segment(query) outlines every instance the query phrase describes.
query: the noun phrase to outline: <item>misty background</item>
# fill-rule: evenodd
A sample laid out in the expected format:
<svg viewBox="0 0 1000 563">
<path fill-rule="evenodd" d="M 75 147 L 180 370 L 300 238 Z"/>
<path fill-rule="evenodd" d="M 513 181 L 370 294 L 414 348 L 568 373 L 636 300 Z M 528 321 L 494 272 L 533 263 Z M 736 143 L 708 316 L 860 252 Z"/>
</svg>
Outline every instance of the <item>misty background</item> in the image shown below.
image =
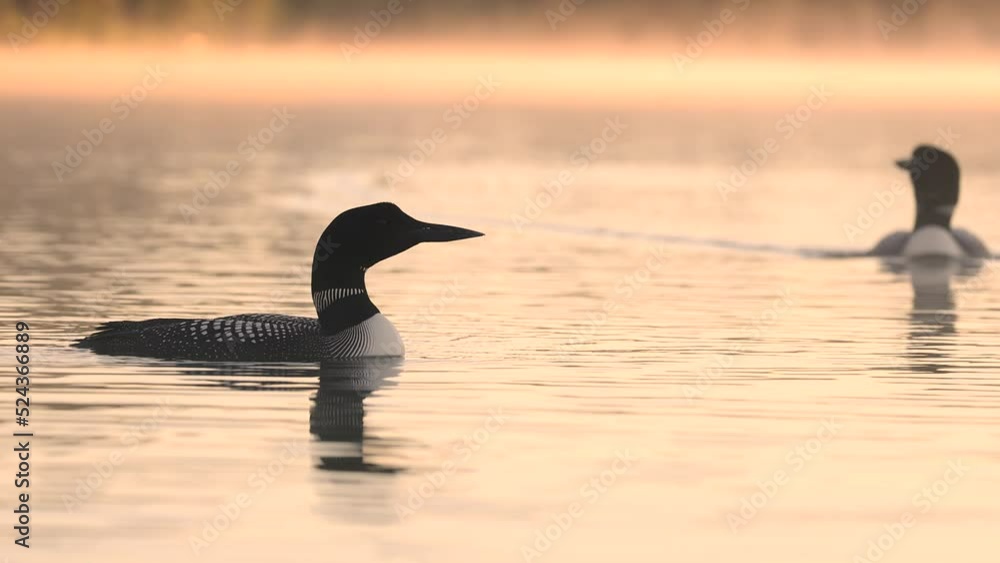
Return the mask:
<svg viewBox="0 0 1000 563">
<path fill-rule="evenodd" d="M 741 28 L 725 32 L 750 49 L 773 46 L 858 48 L 932 46 L 946 50 L 969 44 L 997 45 L 1000 29 L 996 3 L 981 0 L 938 1 L 930 0 L 850 0 L 826 3 L 791 0 L 708 0 L 692 2 L 667 2 L 644 0 L 625 3 L 609 0 L 400 0 L 404 16 L 385 30 L 387 36 L 419 37 L 430 40 L 465 36 L 480 40 L 518 37 L 556 42 L 577 35 L 626 41 L 676 41 L 698 32 L 704 21 L 719 17 L 721 10 L 745 8 Z M 5 0 L 0 3 L 0 27 L 5 33 L 21 33 L 25 19 L 58 5 L 58 12 L 46 25 L 41 41 L 87 40 L 96 42 L 177 41 L 199 34 L 212 41 L 222 43 L 320 41 L 345 41 L 371 18 L 371 11 L 386 10 L 388 0 L 357 0 L 330 2 L 319 0 L 184 0 L 173 2 L 158 0 L 102 0 L 86 1 Z M 898 26 L 903 15 L 909 20 L 892 33 L 890 46 L 879 23 L 880 19 Z"/>
</svg>

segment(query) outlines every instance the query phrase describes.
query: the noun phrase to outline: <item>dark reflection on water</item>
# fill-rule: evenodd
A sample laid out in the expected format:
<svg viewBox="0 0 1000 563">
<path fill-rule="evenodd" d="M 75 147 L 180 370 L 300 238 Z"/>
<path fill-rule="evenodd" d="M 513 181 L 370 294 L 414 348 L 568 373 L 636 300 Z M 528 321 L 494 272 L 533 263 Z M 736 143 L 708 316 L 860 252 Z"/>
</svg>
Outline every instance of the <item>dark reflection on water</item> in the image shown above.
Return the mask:
<svg viewBox="0 0 1000 563">
<path fill-rule="evenodd" d="M 318 365 L 182 362 L 134 359 L 146 365 L 170 365 L 186 377 L 182 386 L 200 388 L 215 387 L 240 392 L 279 392 L 300 393 L 304 390 L 316 389 L 310 398 L 308 421 L 312 475 L 316 512 L 334 520 L 360 520 L 372 523 L 388 523 L 394 521 L 396 513 L 392 483 L 380 480 L 380 476 L 390 476 L 407 471 L 406 467 L 371 460 L 382 458 L 400 459 L 397 451 L 408 444 L 371 435 L 365 424 L 365 401 L 385 388 L 394 386 L 404 364 L 403 358 L 370 358 L 372 359 L 326 362 Z"/>
<path fill-rule="evenodd" d="M 318 461 L 316 467 L 322 470 L 369 473 L 397 473 L 401 468 L 365 462 L 366 436 L 364 422 L 365 411 L 364 400 L 387 384 L 393 384 L 392 379 L 400 374 L 402 361 L 398 359 L 386 359 L 335 366 L 324 365 L 321 370 L 318 389 L 312 400 L 309 419 L 309 431 L 316 441 L 314 451 Z"/>
<path fill-rule="evenodd" d="M 923 336 L 955 335 L 956 312 L 955 291 L 952 286 L 955 281 L 969 280 L 977 276 L 982 267 L 981 261 L 956 262 L 952 260 L 939 258 L 926 258 L 910 261 L 907 268 L 913 292 L 911 315 L 911 339 Z"/>
<path fill-rule="evenodd" d="M 277 366 L 266 364 L 243 363 L 161 362 L 175 366 L 186 375 L 211 386 L 220 386 L 236 391 L 300 391 L 304 388 L 316 388 L 309 411 L 309 432 L 315 442 L 314 446 L 315 467 L 320 470 L 367 473 L 397 473 L 404 468 L 367 462 L 365 458 L 366 436 L 364 423 L 365 411 L 364 401 L 383 387 L 395 385 L 394 379 L 402 372 L 403 359 L 388 357 L 335 362 L 325 362 L 319 365 Z"/>
<path fill-rule="evenodd" d="M 910 275 L 913 288 L 913 298 L 906 356 L 913 371 L 920 373 L 941 373 L 950 371 L 954 343 L 953 339 L 957 336 L 956 325 L 957 318 L 954 295 L 951 286 L 952 266 L 940 264 L 932 266 L 914 265 Z"/>
<path fill-rule="evenodd" d="M 958 369 L 953 363 L 953 351 L 958 333 L 956 326 L 958 319 L 956 311 L 956 291 L 952 286 L 957 282 L 968 284 L 981 272 L 984 263 L 980 260 L 959 261 L 940 257 L 927 257 L 918 259 L 904 260 L 889 259 L 882 262 L 883 270 L 908 277 L 913 292 L 906 348 L 901 357 L 903 370 L 926 374 L 944 374 Z"/>
</svg>

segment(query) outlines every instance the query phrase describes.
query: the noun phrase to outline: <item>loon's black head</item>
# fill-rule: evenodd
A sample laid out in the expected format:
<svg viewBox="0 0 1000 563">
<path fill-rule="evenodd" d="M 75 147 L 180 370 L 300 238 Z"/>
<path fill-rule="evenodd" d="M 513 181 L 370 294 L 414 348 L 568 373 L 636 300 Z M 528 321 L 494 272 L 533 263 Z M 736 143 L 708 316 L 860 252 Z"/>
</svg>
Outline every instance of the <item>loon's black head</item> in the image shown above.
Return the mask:
<svg viewBox="0 0 1000 563">
<path fill-rule="evenodd" d="M 364 270 L 385 259 L 400 253 L 422 242 L 443 242 L 483 236 L 483 233 L 458 227 L 421 222 L 406 214 L 394 204 L 385 202 L 354 208 L 343 212 L 332 221 L 320 237 L 316 247 L 313 264 L 312 285 L 313 292 L 334 287 L 356 287 L 350 284 L 353 275 Z"/>
<path fill-rule="evenodd" d="M 954 157 L 945 150 L 929 145 L 919 145 L 914 150 L 911 158 L 896 161 L 897 166 L 909 172 L 913 184 L 917 207 L 917 216 L 915 229 L 926 225 L 938 225 L 950 229 L 950 221 L 959 197 L 959 167 Z"/>
</svg>

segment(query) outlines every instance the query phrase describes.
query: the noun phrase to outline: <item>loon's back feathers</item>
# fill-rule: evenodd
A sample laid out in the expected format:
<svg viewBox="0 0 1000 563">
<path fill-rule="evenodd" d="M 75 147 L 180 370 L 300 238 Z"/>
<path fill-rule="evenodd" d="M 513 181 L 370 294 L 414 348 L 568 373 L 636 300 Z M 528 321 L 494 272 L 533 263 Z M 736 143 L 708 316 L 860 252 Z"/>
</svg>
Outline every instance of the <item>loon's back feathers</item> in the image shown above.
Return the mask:
<svg viewBox="0 0 1000 563">
<path fill-rule="evenodd" d="M 960 229 L 953 229 L 952 232 L 957 242 L 967 256 L 981 258 L 990 258 L 992 255 L 985 243 L 975 235 L 967 230 L 959 228 Z"/>
<path fill-rule="evenodd" d="M 151 328 L 157 326 L 187 321 L 189 319 L 173 318 L 160 318 L 141 321 L 113 321 L 105 322 L 99 325 L 94 333 L 73 344 L 74 346 L 83 347 L 82 345 L 87 342 L 97 341 L 106 338 L 115 338 L 138 333 L 145 329 Z"/>
<path fill-rule="evenodd" d="M 143 336 L 147 337 L 157 333 L 156 329 L 171 329 L 184 325 L 191 329 L 192 325 L 212 324 L 216 323 L 225 324 L 232 328 L 239 321 L 241 329 L 245 323 L 287 323 L 294 326 L 318 325 L 318 321 L 308 318 L 269 314 L 243 314 L 238 315 L 208 319 L 160 318 L 138 321 L 115 321 L 105 322 L 99 325 L 94 333 L 72 344 L 74 347 L 93 348 L 95 344 L 103 340 Z M 196 327 L 192 332 L 198 332 Z"/>
<path fill-rule="evenodd" d="M 97 332 L 77 342 L 74 346 L 90 349 L 99 354 L 144 356 L 168 359 L 212 360 L 230 360 L 241 359 L 241 344 L 260 344 L 261 351 L 279 344 L 289 336 L 309 334 L 309 322 L 315 325 L 312 331 L 318 333 L 318 321 L 304 318 L 252 314 L 208 319 L 155 319 L 143 321 L 119 321 L 106 323 L 100 326 Z M 246 357 L 250 362 L 259 359 L 255 357 Z"/>
<path fill-rule="evenodd" d="M 246 314 L 210 319 L 163 318 L 140 321 L 114 321 L 100 325 L 96 332 L 73 344 L 100 354 L 164 358 L 173 360 L 310 362 L 335 359 L 404 355 L 403 344 L 398 332 L 370 301 L 365 288 L 364 274 L 372 265 L 422 242 L 448 241 L 483 236 L 478 232 L 451 226 L 423 223 L 405 214 L 393 204 L 381 203 L 348 210 L 336 217 L 325 230 L 316 247 L 313 260 L 312 291 L 317 318 L 269 314 Z"/>
<path fill-rule="evenodd" d="M 208 361 L 275 361 L 296 362 L 381 356 L 401 356 L 404 352 L 401 340 L 389 321 L 379 314 L 335 334 L 325 334 L 318 320 L 302 317 L 268 314 L 244 314 L 212 319 L 155 319 L 147 321 L 124 321 L 107 323 L 96 333 L 74 344 L 78 347 L 91 349 L 100 354 Z"/>
</svg>

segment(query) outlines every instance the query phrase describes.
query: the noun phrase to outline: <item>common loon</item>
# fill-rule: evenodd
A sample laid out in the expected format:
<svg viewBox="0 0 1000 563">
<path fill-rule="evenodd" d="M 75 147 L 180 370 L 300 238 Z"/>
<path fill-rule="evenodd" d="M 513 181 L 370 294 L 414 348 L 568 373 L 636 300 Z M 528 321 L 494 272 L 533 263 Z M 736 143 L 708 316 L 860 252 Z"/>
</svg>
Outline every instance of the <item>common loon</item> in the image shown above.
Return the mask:
<svg viewBox="0 0 1000 563">
<path fill-rule="evenodd" d="M 885 236 L 868 254 L 875 256 L 900 256 L 911 258 L 930 256 L 940 256 L 952 258 L 972 257 L 977 258 L 989 257 L 990 253 L 985 244 L 973 234 L 963 229 L 951 229 L 951 219 L 959 198 L 959 167 L 954 157 L 945 150 L 929 145 L 919 145 L 913 151 L 911 158 L 896 161 L 897 166 L 909 172 L 915 195 L 917 212 L 913 232 L 898 231 Z"/>
<path fill-rule="evenodd" d="M 336 359 L 404 355 L 403 343 L 396 329 L 370 300 L 365 285 L 365 272 L 373 265 L 423 242 L 451 241 L 483 236 L 480 232 L 452 226 L 426 223 L 412 218 L 392 203 L 378 203 L 348 210 L 337 216 L 324 231 L 315 248 L 312 267 L 311 290 L 318 319 L 271 314 L 245 314 L 209 319 L 164 318 L 141 321 L 121 321 L 105 323 L 93 334 L 72 344 L 101 354 L 150 357 L 179 360 L 309 362 Z"/>
</svg>

